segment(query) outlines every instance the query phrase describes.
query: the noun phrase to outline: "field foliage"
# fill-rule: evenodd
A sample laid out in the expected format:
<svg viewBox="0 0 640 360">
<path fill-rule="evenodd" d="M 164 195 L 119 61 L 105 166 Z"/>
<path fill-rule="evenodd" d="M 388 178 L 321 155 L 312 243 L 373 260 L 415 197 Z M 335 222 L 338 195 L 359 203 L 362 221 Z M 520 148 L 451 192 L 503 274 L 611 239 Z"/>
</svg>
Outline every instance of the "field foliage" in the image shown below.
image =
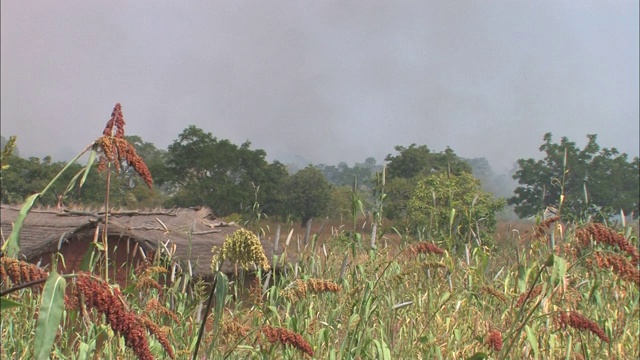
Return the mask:
<svg viewBox="0 0 640 360">
<path fill-rule="evenodd" d="M 614 224 L 562 218 L 561 213 L 566 196 L 561 186 L 556 214 L 539 214 L 537 222 L 518 228 L 497 224 L 494 216 L 503 203 L 491 199 L 470 176 L 453 172 L 426 179 L 417 186 L 419 196 L 410 199 L 408 222 L 385 222 L 385 178 L 379 178 L 371 200 L 373 211 L 366 213 L 355 183 L 340 215 L 342 220 L 300 227 L 292 221 L 278 223 L 264 217 L 256 194 L 254 206 L 245 214 L 233 215 L 247 227 L 230 236 L 221 249 L 211 249 L 214 262 L 209 278 L 194 279 L 187 264 L 181 264 L 184 271 L 175 271 L 176 260 L 168 247 L 161 246 L 129 274 L 128 287 L 120 288 L 113 280 L 106 238 L 94 241 L 81 273 L 59 275 L 57 265 L 65 259 L 55 254 L 50 269 L 43 269 L 18 259 L 21 224 L 39 198 L 46 195 L 69 165 L 26 200 L 12 233 L 3 242 L 0 267 L 2 359 L 363 359 L 640 359 L 640 279 L 637 224 L 627 224 L 624 212 Z M 124 136 L 124 122 L 118 103 L 102 136 L 84 150 L 100 163 L 98 168 L 106 171 L 105 208 L 109 208 L 110 173 L 125 163 L 151 187 L 150 171 Z M 83 186 L 92 167 L 91 163 L 75 174 L 68 188 Z M 271 242 L 283 252 L 267 258 L 259 242 Z M 219 264 L 226 260 L 235 265 L 232 274 L 221 273 Z"/>
</svg>

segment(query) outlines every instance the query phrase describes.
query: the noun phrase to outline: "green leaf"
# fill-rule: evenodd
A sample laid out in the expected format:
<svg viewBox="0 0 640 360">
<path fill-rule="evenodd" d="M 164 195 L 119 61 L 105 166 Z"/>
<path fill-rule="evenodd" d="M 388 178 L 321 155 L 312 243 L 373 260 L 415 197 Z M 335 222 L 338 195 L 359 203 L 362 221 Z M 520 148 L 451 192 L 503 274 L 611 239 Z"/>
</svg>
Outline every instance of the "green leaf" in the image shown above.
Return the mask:
<svg viewBox="0 0 640 360">
<path fill-rule="evenodd" d="M 92 166 L 95 161 L 95 159 L 97 154 L 96 147 L 97 149 L 97 145 L 98 144 L 94 145 L 90 153 L 89 159 L 86 166 L 84 170 L 84 173 L 82 179 L 80 180 L 79 187 L 81 189 L 86 180 Z"/>
<path fill-rule="evenodd" d="M 215 291 L 216 295 L 215 311 L 214 316 L 214 328 L 217 329 L 220 321 L 222 317 L 225 301 L 224 301 L 227 294 L 228 286 L 228 279 L 226 275 L 221 272 L 217 273 L 216 287 Z"/>
<path fill-rule="evenodd" d="M 61 321 L 64 308 L 64 293 L 66 285 L 66 280 L 54 271 L 51 271 L 48 279 L 45 284 L 42 296 L 42 300 L 36 325 L 34 351 L 35 359 L 41 359 L 45 360 L 49 358 L 56 334 Z"/>
<path fill-rule="evenodd" d="M 526 290 L 526 280 L 528 273 L 525 269 L 524 265 L 518 265 L 518 277 L 517 284 L 518 290 L 521 294 L 522 293 Z"/>
<path fill-rule="evenodd" d="M 18 216 L 15 221 L 12 231 L 9 238 L 2 248 L 2 250 L 7 256 L 15 258 L 18 254 L 20 250 L 20 235 L 23 224 L 26 217 L 33 206 L 41 194 L 42 193 L 36 193 L 29 196 L 23 205 L 20 211 Z"/>
<path fill-rule="evenodd" d="M 469 360 L 480 360 L 485 359 L 489 356 L 485 353 L 481 352 L 477 352 L 472 356 L 466 359 Z"/>
<path fill-rule="evenodd" d="M 84 169 L 81 170 L 75 174 L 69 182 L 67 186 L 61 196 L 64 198 L 67 194 L 70 191 L 74 188 L 78 178 L 84 171 Z"/>
<path fill-rule="evenodd" d="M 548 258 L 546 262 L 545 261 L 545 266 L 548 267 L 552 267 L 554 264 L 555 257 L 554 254 L 551 254 Z"/>
<path fill-rule="evenodd" d="M 550 285 L 555 285 L 558 281 L 562 281 L 562 280 L 566 273 L 567 266 L 567 262 L 563 258 L 556 256 L 555 257 L 555 258 L 551 276 L 550 281 Z"/>
<path fill-rule="evenodd" d="M 78 360 L 87 360 L 91 358 L 93 353 L 95 349 L 96 342 L 94 338 L 89 344 L 82 342 L 80 344 L 78 350 Z"/>
<path fill-rule="evenodd" d="M 24 306 L 24 304 L 19 303 L 9 299 L 4 298 L 0 298 L 0 309 L 3 310 L 3 311 L 11 308 L 20 307 Z"/>
<path fill-rule="evenodd" d="M 377 353 L 378 354 L 377 359 L 385 360 L 390 359 L 391 359 L 391 355 L 390 350 L 388 346 L 384 341 L 380 341 L 376 339 L 373 340 L 373 341 L 375 345 Z"/>
<path fill-rule="evenodd" d="M 527 340 L 533 349 L 534 355 L 537 358 L 539 354 L 539 349 L 538 342 L 536 336 L 532 330 L 527 324 L 525 327 L 526 336 Z"/>
</svg>

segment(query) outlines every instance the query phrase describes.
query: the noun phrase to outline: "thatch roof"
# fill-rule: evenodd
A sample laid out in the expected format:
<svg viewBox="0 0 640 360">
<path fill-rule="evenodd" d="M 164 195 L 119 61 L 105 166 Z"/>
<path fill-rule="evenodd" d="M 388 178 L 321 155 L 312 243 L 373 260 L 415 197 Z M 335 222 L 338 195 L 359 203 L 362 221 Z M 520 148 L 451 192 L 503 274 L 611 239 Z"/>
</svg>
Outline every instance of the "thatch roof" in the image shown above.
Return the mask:
<svg viewBox="0 0 640 360">
<path fill-rule="evenodd" d="M 108 235 L 128 238 L 136 242 L 147 252 L 155 250 L 162 243 L 171 248 L 175 245 L 175 257 L 184 264 L 190 261 L 195 276 L 206 276 L 211 273 L 212 246 L 222 247 L 226 235 L 238 230 L 239 226 L 216 219 L 208 208 L 177 208 L 148 211 L 114 211 L 109 214 Z M 78 241 L 93 241 L 98 223 L 102 232 L 104 221 L 104 212 L 79 211 L 66 209 L 56 210 L 34 209 L 29 214 L 24 222 L 20 237 L 21 251 L 20 256 L 29 261 L 35 261 L 42 256 L 56 251 L 62 238 L 62 244 Z M 5 238 L 11 233 L 12 225 L 19 212 L 19 208 L 2 205 L 0 209 L 0 216 L 2 231 Z M 265 253 L 270 258 L 273 254 L 273 243 L 263 242 Z M 222 271 L 231 271 L 230 265 L 226 264 Z"/>
</svg>

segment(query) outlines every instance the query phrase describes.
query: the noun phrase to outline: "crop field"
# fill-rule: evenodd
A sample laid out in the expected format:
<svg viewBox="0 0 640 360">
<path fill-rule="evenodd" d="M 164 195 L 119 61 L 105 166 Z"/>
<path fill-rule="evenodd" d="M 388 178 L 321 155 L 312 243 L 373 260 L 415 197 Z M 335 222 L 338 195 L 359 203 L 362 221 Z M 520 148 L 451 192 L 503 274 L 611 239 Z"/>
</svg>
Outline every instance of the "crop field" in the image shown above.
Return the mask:
<svg viewBox="0 0 640 360">
<path fill-rule="evenodd" d="M 272 203 L 260 204 L 260 188 L 250 179 L 227 178 L 232 171 L 224 170 L 214 180 L 209 157 L 197 161 L 196 167 L 174 169 L 181 180 L 185 174 L 210 174 L 202 178 L 164 188 L 183 201 L 218 204 L 229 216 L 223 220 L 227 230 L 232 222 L 242 225 L 222 234 L 208 223 L 205 231 L 194 231 L 196 220 L 178 229 L 188 240 L 189 259 L 194 237 L 206 234 L 204 257 L 216 234 L 220 238 L 219 246 L 211 245 L 210 262 L 194 264 L 179 258 L 175 245 L 158 244 L 137 263 L 117 264 L 106 227 L 116 225 L 111 195 L 130 198 L 132 206 L 139 203 L 134 193 L 124 191 L 116 175 L 138 175 L 151 190 L 153 181 L 148 167 L 124 134 L 124 119 L 118 103 L 102 135 L 50 179 L 38 179 L 43 189 L 19 196 L 21 205 L 9 235 L 3 232 L 0 259 L 1 359 L 419 359 L 640 359 L 640 260 L 637 215 L 637 157 L 632 163 L 608 150 L 593 158 L 606 176 L 589 190 L 579 169 L 593 168 L 594 164 L 570 165 L 588 157 L 571 144 L 551 145 L 551 135 L 546 136 L 547 162 L 522 161 L 517 177 L 530 187 L 517 188 L 515 213 L 532 221 L 497 221 L 506 199 L 495 199 L 470 172 L 470 166 L 450 152 L 433 154 L 425 146 L 404 148 L 371 181 L 366 194 L 358 186 L 333 188 L 319 170 L 310 166 L 291 176 L 277 163 L 273 174 L 280 182 L 261 180 L 272 192 Z M 91 169 L 102 170 L 104 210 L 88 222 L 98 225 L 79 272 L 60 274 L 65 259 L 59 250 L 44 269 L 22 260 L 20 238 L 24 222 L 38 201 L 53 201 L 62 209 L 70 191 L 82 187 Z M 213 189 L 216 196 L 244 194 L 238 207 L 230 200 L 225 206 L 199 197 Z M 21 163 L 10 154 L 16 140 L 12 138 L 2 153 L 0 168 L 4 171 Z M 189 127 L 189 134 L 213 145 L 206 154 L 217 154 L 219 142 L 201 130 Z M 121 287 L 114 277 L 115 266 L 121 266 L 128 280 Z M 171 232 L 157 216 L 150 221 L 161 234 Z M 554 174 L 553 179 L 523 179 L 524 175 L 542 173 Z M 606 183 L 615 171 L 622 193 Z M 174 159 L 180 166 L 196 155 L 188 152 Z M 411 159 L 423 154 L 425 168 L 419 171 Z M 86 167 L 72 166 L 84 153 L 90 155 Z M 285 222 L 266 217 L 261 206 L 268 208 Z M 18 183 L 27 172 L 16 172 L 9 178 Z M 67 183 L 60 176 L 70 168 L 74 174 Z M 325 221 L 318 213 L 335 215 Z M 240 215 L 230 209 L 248 209 Z M 203 276 L 191 270 L 205 268 Z M 590 150 L 597 149 L 593 135 Z"/>
<path fill-rule="evenodd" d="M 2 257 L 3 290 L 30 281 L 49 276 L 49 281 L 3 295 L 2 324 L 2 359 L 32 359 L 40 344 L 36 334 L 46 326 L 46 335 L 54 339 L 50 357 L 56 359 L 166 359 L 304 359 L 634 359 L 640 355 L 638 246 L 637 228 L 597 224 L 565 225 L 552 220 L 511 230 L 506 223 L 498 229 L 496 246 L 468 244 L 455 253 L 428 239 L 417 239 L 395 232 L 378 235 L 376 247 L 370 248 L 370 226 L 358 222 L 355 233 L 350 226 L 313 224 L 306 245 L 304 228 L 283 226 L 278 242 L 285 253 L 272 259 L 261 269 L 238 269 L 237 274 L 212 273 L 212 285 L 192 280 L 187 273 L 180 274 L 173 282 L 167 282 L 166 266 L 171 262 L 170 253 L 131 273 L 133 285 L 123 290 L 104 281 L 99 275 L 77 274 L 68 278 L 64 296 L 48 274 L 20 261 Z M 60 310 L 60 323 L 52 326 L 42 321 L 43 311 L 55 316 L 55 308 L 47 305 L 57 301 L 65 304 Z M 270 241 L 275 241 L 275 224 L 265 224 L 257 231 Z M 298 254 L 294 262 L 286 261 L 288 251 Z"/>
</svg>

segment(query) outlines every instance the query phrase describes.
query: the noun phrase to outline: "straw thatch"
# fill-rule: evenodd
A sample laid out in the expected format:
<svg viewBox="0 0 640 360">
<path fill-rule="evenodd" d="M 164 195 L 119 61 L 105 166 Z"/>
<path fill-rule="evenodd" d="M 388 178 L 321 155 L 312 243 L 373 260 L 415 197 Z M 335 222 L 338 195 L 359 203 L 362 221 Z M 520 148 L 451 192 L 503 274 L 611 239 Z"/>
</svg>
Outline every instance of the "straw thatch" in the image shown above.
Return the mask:
<svg viewBox="0 0 640 360">
<path fill-rule="evenodd" d="M 211 274 L 212 246 L 221 248 L 227 235 L 239 229 L 239 226 L 216 219 L 208 208 L 177 208 L 148 211 L 114 211 L 109 213 L 108 232 L 109 238 L 125 239 L 129 244 L 138 244 L 147 254 L 159 247 L 171 249 L 175 247 L 174 257 L 187 269 L 190 262 L 194 276 L 205 277 Z M 100 234 L 104 228 L 104 212 L 33 209 L 24 222 L 20 238 L 21 249 L 20 257 L 33 262 L 50 255 L 59 249 L 64 255 L 64 249 L 75 246 L 79 242 L 92 242 L 96 236 L 96 227 L 99 226 Z M 19 208 L 2 205 L 0 215 L 2 230 L 5 239 L 10 233 L 14 222 L 19 212 Z M 270 258 L 273 254 L 273 243 L 263 242 L 264 253 Z M 232 272 L 231 265 L 226 262 L 222 270 L 226 272 Z"/>
</svg>

